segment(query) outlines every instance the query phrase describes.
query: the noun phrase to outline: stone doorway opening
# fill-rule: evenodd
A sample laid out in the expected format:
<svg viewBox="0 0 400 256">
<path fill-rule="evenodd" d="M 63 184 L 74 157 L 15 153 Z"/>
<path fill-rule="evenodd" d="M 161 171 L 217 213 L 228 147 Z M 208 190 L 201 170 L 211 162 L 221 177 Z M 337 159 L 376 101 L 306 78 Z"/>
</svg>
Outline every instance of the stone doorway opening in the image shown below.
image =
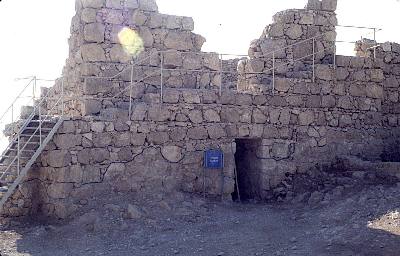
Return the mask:
<svg viewBox="0 0 400 256">
<path fill-rule="evenodd" d="M 257 201 L 261 199 L 261 189 L 260 182 L 261 180 L 260 161 L 257 157 L 257 151 L 261 145 L 262 142 L 261 139 L 235 139 L 236 146 L 235 161 L 236 170 L 235 185 L 235 190 L 232 194 L 232 199 L 235 201 L 239 201 L 239 199 L 244 202 L 249 201 Z"/>
</svg>

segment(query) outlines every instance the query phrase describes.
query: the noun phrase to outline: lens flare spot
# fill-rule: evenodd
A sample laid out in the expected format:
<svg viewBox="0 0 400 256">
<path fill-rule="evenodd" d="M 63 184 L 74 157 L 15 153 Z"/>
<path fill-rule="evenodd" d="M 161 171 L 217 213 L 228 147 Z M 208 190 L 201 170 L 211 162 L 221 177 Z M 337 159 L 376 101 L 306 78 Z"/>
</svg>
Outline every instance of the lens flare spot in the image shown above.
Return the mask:
<svg viewBox="0 0 400 256">
<path fill-rule="evenodd" d="M 144 45 L 143 40 L 139 35 L 138 33 L 133 30 L 129 28 L 125 27 L 118 34 L 118 38 L 120 43 L 123 47 L 127 54 L 131 55 L 132 56 L 136 56 L 141 53 L 144 49 Z"/>
</svg>

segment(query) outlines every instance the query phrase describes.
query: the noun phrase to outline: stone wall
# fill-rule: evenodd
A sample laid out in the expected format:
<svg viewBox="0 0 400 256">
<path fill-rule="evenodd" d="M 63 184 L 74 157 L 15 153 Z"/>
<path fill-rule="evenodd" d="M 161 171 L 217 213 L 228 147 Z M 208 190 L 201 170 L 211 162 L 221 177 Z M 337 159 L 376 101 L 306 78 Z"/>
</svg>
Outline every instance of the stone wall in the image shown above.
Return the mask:
<svg viewBox="0 0 400 256">
<path fill-rule="evenodd" d="M 311 169 L 327 168 L 341 156 L 354 156 L 371 162 L 389 159 L 399 133 L 399 48 L 397 44 L 385 44 L 377 49 L 377 59 L 365 53 L 362 57 L 337 56 L 334 67 L 332 51 L 336 35 L 336 0 L 310 0 L 305 9 L 284 11 L 274 16 L 274 23 L 266 28 L 261 38 L 251 43 L 248 59 L 221 60 L 217 53 L 204 53 L 200 51 L 204 38 L 192 33 L 193 21 L 189 18 L 159 14 L 154 1 L 136 0 L 122 1 L 78 0 L 77 13 L 73 20 L 70 57 L 64 70 L 68 107 L 66 111 L 72 118 L 66 122 L 42 155 L 31 175 L 8 204 L 5 214 L 15 216 L 38 211 L 48 216 L 66 218 L 96 202 L 96 197 L 111 193 L 131 193 L 136 196 L 161 198 L 179 192 L 202 193 L 203 162 L 204 149 L 219 148 L 225 152 L 225 168 L 223 172 L 211 171 L 207 173 L 207 192 L 229 199 L 235 188 L 234 171 L 235 165 L 236 139 L 250 139 L 256 141 L 247 153 L 249 166 L 259 181 L 256 193 L 258 199 L 267 200 L 287 197 L 283 190 L 276 192 L 275 188 L 285 186 L 284 181 L 288 175 L 305 173 Z M 130 60 L 115 39 L 115 34 L 123 25 L 138 30 L 145 42 L 145 50 L 136 60 L 146 60 L 134 67 L 134 88 L 128 92 L 131 76 L 129 67 Z M 275 55 L 277 63 L 284 64 L 285 68 L 276 70 L 275 87 L 272 87 L 271 57 L 265 56 L 270 52 L 295 43 Z M 319 52 L 315 62 L 315 82 L 312 78 L 312 59 L 307 58 L 311 48 L 307 39 L 316 36 L 314 43 Z M 164 63 L 163 78 L 165 87 L 161 101 L 160 87 L 161 57 Z M 132 96 L 131 118 L 129 120 L 129 95 Z M 119 73 L 115 80 L 101 78 Z M 218 89 L 222 80 L 223 90 L 221 94 Z"/>
</svg>

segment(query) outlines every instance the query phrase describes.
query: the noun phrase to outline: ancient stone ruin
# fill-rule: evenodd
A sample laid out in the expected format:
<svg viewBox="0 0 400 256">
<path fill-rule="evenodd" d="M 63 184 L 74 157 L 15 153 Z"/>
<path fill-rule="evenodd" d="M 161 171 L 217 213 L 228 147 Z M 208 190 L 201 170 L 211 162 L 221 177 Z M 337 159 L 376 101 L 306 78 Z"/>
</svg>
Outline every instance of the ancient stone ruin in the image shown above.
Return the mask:
<svg viewBox="0 0 400 256">
<path fill-rule="evenodd" d="M 19 186 L 3 207 L 2 216 L 21 216 L 37 214 L 58 218 L 67 218 L 95 203 L 92 199 L 103 194 L 124 193 L 142 197 L 162 198 L 178 192 L 203 193 L 203 158 L 205 149 L 221 149 L 224 153 L 224 170 L 207 170 L 206 189 L 208 196 L 220 196 L 226 200 L 231 200 L 237 186 L 244 197 L 260 200 L 291 200 L 290 187 L 285 181 L 289 176 L 332 167 L 340 159 L 356 159 L 362 169 L 366 165 L 383 175 L 399 177 L 394 164 L 389 168 L 382 168 L 395 159 L 398 142 L 400 67 L 400 44 L 387 43 L 374 47 L 375 55 L 369 47 L 359 47 L 359 57 L 335 56 L 336 0 L 309 0 L 305 8 L 282 11 L 274 16 L 273 23 L 266 27 L 260 38 L 251 42 L 248 58 L 226 59 L 218 54 L 200 51 L 206 39 L 192 32 L 195 26 L 192 18 L 159 14 L 155 0 L 76 0 L 76 14 L 72 20 L 69 57 L 61 77 L 47 95 L 44 108 L 51 109 L 54 115 L 66 118 Z M 125 27 L 137 31 L 142 39 L 144 50 L 137 56 L 130 56 L 121 44 L 118 35 Z M 62 107 L 52 109 L 54 99 L 64 94 Z"/>
</svg>

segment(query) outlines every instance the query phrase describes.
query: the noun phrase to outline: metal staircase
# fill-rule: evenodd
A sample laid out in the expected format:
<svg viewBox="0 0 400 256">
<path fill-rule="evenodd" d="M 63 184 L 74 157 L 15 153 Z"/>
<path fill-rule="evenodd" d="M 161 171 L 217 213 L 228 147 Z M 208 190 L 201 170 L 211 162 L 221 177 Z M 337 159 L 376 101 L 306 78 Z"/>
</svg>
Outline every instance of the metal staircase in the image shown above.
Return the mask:
<svg viewBox="0 0 400 256">
<path fill-rule="evenodd" d="M 54 105 L 50 110 L 47 105 L 49 98 L 53 89 L 49 90 L 46 95 L 37 100 L 33 96 L 32 101 L 33 105 L 29 109 L 31 110 L 29 115 L 18 123 L 14 122 L 14 105 L 18 98 L 22 95 L 24 91 L 29 90 L 29 86 L 26 86 L 13 103 L 13 107 L 8 109 L 4 115 L 3 113 L 2 120 L 6 115 L 7 111 L 12 111 L 12 125 L 20 125 L 17 131 L 12 134 L 9 144 L 0 156 L 0 213 L 2 213 L 4 205 L 7 201 L 15 192 L 18 187 L 24 180 L 31 168 L 63 122 L 63 115 L 51 115 L 58 105 L 63 104 L 63 96 L 59 94 L 59 98 L 55 101 Z M 33 88 L 36 89 L 36 78 L 30 82 L 34 81 Z M 46 106 L 45 110 L 42 106 Z"/>
</svg>

